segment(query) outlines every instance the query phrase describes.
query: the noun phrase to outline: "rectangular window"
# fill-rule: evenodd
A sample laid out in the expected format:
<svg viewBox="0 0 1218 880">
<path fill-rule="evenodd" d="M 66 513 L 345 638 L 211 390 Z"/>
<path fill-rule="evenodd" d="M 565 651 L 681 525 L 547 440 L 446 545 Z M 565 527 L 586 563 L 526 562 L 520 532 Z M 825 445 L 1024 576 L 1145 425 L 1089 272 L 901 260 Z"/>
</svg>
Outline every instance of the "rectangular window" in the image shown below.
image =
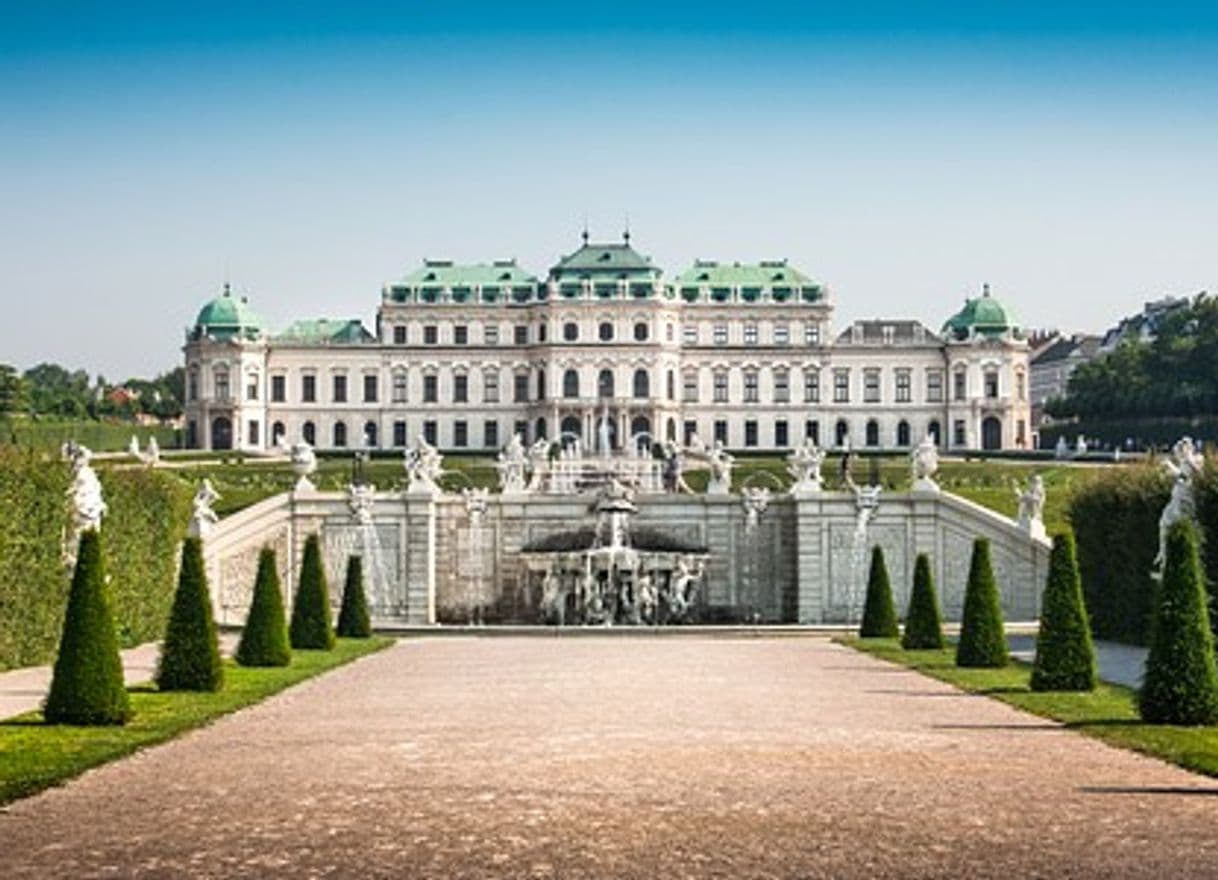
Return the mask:
<svg viewBox="0 0 1218 880">
<path fill-rule="evenodd" d="M 773 344 L 783 346 L 789 345 L 790 341 L 790 332 L 789 325 L 785 323 L 776 323 L 773 328 Z"/>
<path fill-rule="evenodd" d="M 759 399 L 759 390 L 758 373 L 754 370 L 746 370 L 743 375 L 744 383 L 744 402 L 749 403 L 756 403 Z"/>
<path fill-rule="evenodd" d="M 453 331 L 453 345 L 468 345 L 468 327 L 465 325 L 455 325 Z"/>
<path fill-rule="evenodd" d="M 377 402 L 378 398 L 378 376 L 373 374 L 363 376 L 364 386 L 364 402 L 371 403 Z"/>
<path fill-rule="evenodd" d="M 698 325 L 694 323 L 689 323 L 684 325 L 682 330 L 683 336 L 683 344 L 692 346 L 696 346 L 699 341 L 699 334 Z"/>
<path fill-rule="evenodd" d="M 683 423 L 684 444 L 688 446 L 692 443 L 693 439 L 697 434 L 697 422 L 693 420 L 688 420 Z"/>
<path fill-rule="evenodd" d="M 302 402 L 309 403 L 316 402 L 316 377 L 312 375 L 304 375 L 302 378 L 301 398 Z"/>
<path fill-rule="evenodd" d="M 745 446 L 749 448 L 758 446 L 758 424 L 756 420 L 746 420 L 744 425 L 745 441 Z"/>
<path fill-rule="evenodd" d="M 259 422 L 254 420 L 248 421 L 247 430 L 248 444 L 255 447 L 259 445 Z"/>
<path fill-rule="evenodd" d="M 926 398 L 928 403 L 939 403 L 943 402 L 943 373 L 939 370 L 928 370 L 926 374 Z"/>
<path fill-rule="evenodd" d="M 528 422 L 519 420 L 513 423 L 513 433 L 519 435 L 523 442 L 527 442 L 528 438 Z"/>
<path fill-rule="evenodd" d="M 483 374 L 483 399 L 485 403 L 499 403 L 499 373 L 492 371 L 488 371 Z"/>
<path fill-rule="evenodd" d="M 403 420 L 394 421 L 393 428 L 393 445 L 400 448 L 407 446 L 407 423 Z"/>
<path fill-rule="evenodd" d="M 999 395 L 999 377 L 997 372 L 993 371 L 988 371 L 985 375 L 985 397 L 992 399 L 996 399 Z"/>
<path fill-rule="evenodd" d="M 217 400 L 223 401 L 227 401 L 230 395 L 229 378 L 227 371 L 216 371 L 214 375 L 215 396 Z"/>
<path fill-rule="evenodd" d="M 849 389 L 849 369 L 834 369 L 834 403 L 848 403 L 850 398 Z"/>
<path fill-rule="evenodd" d="M 814 322 L 806 322 L 804 327 L 805 331 L 805 344 L 811 346 L 818 345 L 820 341 L 820 327 L 818 323 Z"/>
<path fill-rule="evenodd" d="M 864 371 L 864 402 L 869 403 L 879 403 L 881 398 L 880 385 L 880 369 L 870 368 Z"/>
<path fill-rule="evenodd" d="M 745 345 L 756 346 L 759 340 L 758 327 L 756 322 L 750 321 L 745 323 L 743 336 Z"/>
<path fill-rule="evenodd" d="M 283 403 L 286 399 L 286 378 L 281 375 L 271 377 L 271 394 L 272 402 Z"/>
<path fill-rule="evenodd" d="M 1026 386 L 1025 377 L 1022 372 L 1017 372 L 1016 377 L 1017 399 L 1023 402 L 1026 398 Z"/>
<path fill-rule="evenodd" d="M 819 420 L 806 420 L 804 436 L 815 444 L 819 445 L 820 440 L 819 429 Z"/>
<path fill-rule="evenodd" d="M 911 390 L 912 386 L 910 369 L 897 369 L 895 377 L 895 400 L 899 403 L 907 403 L 911 402 L 912 396 Z"/>
<path fill-rule="evenodd" d="M 423 341 L 425 345 L 436 345 L 438 342 L 438 329 L 436 325 L 425 325 L 423 328 Z"/>
<path fill-rule="evenodd" d="M 397 325 L 393 327 L 393 341 L 395 345 L 405 345 L 407 341 L 407 327 L 404 325 Z"/>
<path fill-rule="evenodd" d="M 336 375 L 332 377 L 332 401 L 335 403 L 345 403 L 347 400 L 347 377 L 344 375 Z"/>
<path fill-rule="evenodd" d="M 789 374 L 787 370 L 780 368 L 773 371 L 773 400 L 777 403 L 788 403 L 790 400 L 790 387 Z"/>
<path fill-rule="evenodd" d="M 953 424 L 953 445 L 958 446 L 964 446 L 966 442 L 965 422 L 962 420 L 955 420 Z"/>
<path fill-rule="evenodd" d="M 438 402 L 438 377 L 435 375 L 425 375 L 423 378 L 423 403 L 434 403 Z"/>
<path fill-rule="evenodd" d="M 392 401 L 395 403 L 403 403 L 407 401 L 407 383 L 408 377 L 404 371 L 398 371 L 393 374 L 393 380 Z"/>
<path fill-rule="evenodd" d="M 514 393 L 513 398 L 514 402 L 527 402 L 529 399 L 529 375 L 526 373 L 518 373 L 514 375 Z"/>
<path fill-rule="evenodd" d="M 726 371 L 719 370 L 714 372 L 713 381 L 713 398 L 714 402 L 728 402 L 728 375 Z"/>
<path fill-rule="evenodd" d="M 438 423 L 434 420 L 428 420 L 423 422 L 423 433 L 425 441 L 432 446 L 438 445 Z"/>
<path fill-rule="evenodd" d="M 258 401 L 258 382 L 255 376 L 247 385 L 246 399 L 250 401 Z"/>
<path fill-rule="evenodd" d="M 728 422 L 725 420 L 715 420 L 713 428 L 713 440 L 725 446 L 728 444 Z"/>
<path fill-rule="evenodd" d="M 683 401 L 688 403 L 697 402 L 699 397 L 698 376 L 697 372 L 690 371 L 683 373 L 683 388 L 682 397 Z"/>
<path fill-rule="evenodd" d="M 819 371 L 814 369 L 810 369 L 804 371 L 804 401 L 807 403 L 816 403 L 820 401 L 819 384 Z"/>
<path fill-rule="evenodd" d="M 463 374 L 459 374 L 453 376 L 453 403 L 468 403 L 468 376 Z"/>
<path fill-rule="evenodd" d="M 953 375 L 953 391 L 954 399 L 961 402 L 967 398 L 967 380 L 966 373 L 962 370 L 958 370 Z"/>
<path fill-rule="evenodd" d="M 453 446 L 457 448 L 464 448 L 468 446 L 468 423 L 464 420 L 456 420 L 453 424 Z"/>
<path fill-rule="evenodd" d="M 713 329 L 713 340 L 715 345 L 721 346 L 728 344 L 728 331 L 726 323 L 719 322 L 714 324 Z"/>
<path fill-rule="evenodd" d="M 489 324 L 484 327 L 484 343 L 487 345 L 498 345 L 499 341 L 499 328 L 497 325 Z"/>
<path fill-rule="evenodd" d="M 498 422 L 494 420 L 486 420 L 484 423 L 484 439 L 483 446 L 487 448 L 497 448 L 499 445 L 499 439 Z"/>
<path fill-rule="evenodd" d="M 787 420 L 779 420 L 775 422 L 774 431 L 774 443 L 776 447 L 783 448 L 789 446 L 789 429 Z"/>
<path fill-rule="evenodd" d="M 517 345 L 527 345 L 528 341 L 528 329 L 527 325 L 516 325 L 514 328 L 514 343 Z"/>
</svg>

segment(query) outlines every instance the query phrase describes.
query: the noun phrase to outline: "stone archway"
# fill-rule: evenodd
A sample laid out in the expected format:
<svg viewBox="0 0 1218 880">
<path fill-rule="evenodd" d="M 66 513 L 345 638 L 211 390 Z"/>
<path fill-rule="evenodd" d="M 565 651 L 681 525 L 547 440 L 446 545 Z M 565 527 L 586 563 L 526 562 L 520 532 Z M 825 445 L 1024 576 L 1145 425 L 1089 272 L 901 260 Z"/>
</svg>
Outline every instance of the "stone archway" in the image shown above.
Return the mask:
<svg viewBox="0 0 1218 880">
<path fill-rule="evenodd" d="M 224 416 L 214 418 L 211 425 L 211 449 L 216 450 L 231 450 L 233 446 L 233 431 L 231 418 Z"/>
<path fill-rule="evenodd" d="M 983 419 L 981 427 L 982 435 L 982 448 L 985 450 L 998 450 L 1002 448 L 1002 422 L 996 417 L 990 416 Z"/>
</svg>

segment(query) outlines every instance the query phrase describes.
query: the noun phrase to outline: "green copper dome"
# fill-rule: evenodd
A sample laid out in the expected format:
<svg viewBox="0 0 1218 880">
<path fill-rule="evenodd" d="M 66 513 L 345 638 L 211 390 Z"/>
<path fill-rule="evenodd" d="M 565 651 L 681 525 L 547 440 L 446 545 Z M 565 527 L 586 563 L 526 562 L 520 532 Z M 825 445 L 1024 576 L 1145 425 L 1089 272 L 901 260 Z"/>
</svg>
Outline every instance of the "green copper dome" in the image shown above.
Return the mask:
<svg viewBox="0 0 1218 880">
<path fill-rule="evenodd" d="M 942 332 L 958 339 L 964 339 L 975 333 L 987 336 L 996 336 L 1011 332 L 1018 333 L 1018 326 L 1013 313 L 996 298 L 991 295 L 988 284 L 983 287 L 983 294 L 979 297 L 967 299 L 962 309 L 945 322 Z"/>
<path fill-rule="evenodd" d="M 223 293 L 203 306 L 198 315 L 195 326 L 195 335 L 226 339 L 238 335 L 253 337 L 259 335 L 262 329 L 262 321 L 249 305 L 246 297 L 237 297 L 232 294 L 230 287 L 226 284 Z"/>
</svg>

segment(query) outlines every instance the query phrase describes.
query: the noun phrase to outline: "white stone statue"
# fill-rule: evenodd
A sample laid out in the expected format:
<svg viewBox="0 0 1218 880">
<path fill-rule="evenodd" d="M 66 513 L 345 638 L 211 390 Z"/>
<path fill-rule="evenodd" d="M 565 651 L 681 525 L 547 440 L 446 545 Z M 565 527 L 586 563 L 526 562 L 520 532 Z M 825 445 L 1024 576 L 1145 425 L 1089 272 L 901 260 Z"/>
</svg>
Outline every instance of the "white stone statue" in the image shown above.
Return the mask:
<svg viewBox="0 0 1218 880">
<path fill-rule="evenodd" d="M 194 497 L 191 517 L 188 527 L 188 535 L 205 539 L 211 528 L 219 519 L 213 508 L 214 503 L 221 497 L 211 484 L 209 479 L 204 478 Z"/>
<path fill-rule="evenodd" d="M 1064 435 L 1060 435 L 1055 445 L 1055 458 L 1061 460 L 1069 457 L 1069 445 Z"/>
<path fill-rule="evenodd" d="M 675 440 L 668 440 L 663 445 L 662 485 L 664 490 L 668 492 L 678 492 L 686 494 L 694 494 L 684 478 L 684 454 Z"/>
<path fill-rule="evenodd" d="M 806 438 L 802 445 L 795 447 L 787 457 L 787 470 L 794 480 L 789 494 L 818 493 L 822 488 L 821 470 L 826 454 L 811 438 Z"/>
<path fill-rule="evenodd" d="M 1085 436 L 1080 433 L 1077 437 L 1075 449 L 1075 455 L 1080 457 L 1085 455 L 1088 451 L 1088 445 Z"/>
<path fill-rule="evenodd" d="M 1033 474 L 1029 480 L 1026 488 L 1021 489 L 1017 486 L 1015 490 L 1018 501 L 1017 524 L 1032 537 L 1043 539 L 1047 537 L 1043 521 L 1043 510 L 1045 499 L 1045 491 L 1042 477 L 1038 474 Z"/>
<path fill-rule="evenodd" d="M 519 433 L 514 433 L 505 447 L 499 454 L 497 464 L 500 480 L 500 491 L 505 494 L 522 493 L 526 491 L 526 471 L 528 464 L 528 457 Z"/>
<path fill-rule="evenodd" d="M 132 434 L 127 449 L 128 454 L 137 459 L 142 460 L 141 451 L 137 435 Z"/>
<path fill-rule="evenodd" d="M 638 618 L 641 622 L 650 623 L 654 622 L 658 598 L 653 579 L 646 573 L 642 573 L 638 579 L 636 586 L 636 597 L 635 608 Z"/>
<path fill-rule="evenodd" d="M 745 529 L 747 534 L 755 531 L 759 523 L 760 516 L 764 513 L 768 506 L 770 499 L 770 490 L 764 487 L 748 486 L 742 490 L 742 501 L 745 512 Z"/>
<path fill-rule="evenodd" d="M 100 529 L 103 516 L 107 510 L 100 482 L 90 463 L 92 455 L 91 450 L 74 442 L 70 442 L 64 446 L 64 452 L 71 459 L 73 470 L 73 480 L 68 492 L 72 510 L 72 534 L 70 544 L 74 545 L 81 532 L 91 529 Z M 75 553 L 73 545 L 69 551 Z"/>
<path fill-rule="evenodd" d="M 146 455 L 144 459 L 146 464 L 150 466 L 154 466 L 160 462 L 161 454 L 158 442 L 155 437 L 150 437 L 147 447 Z"/>
<path fill-rule="evenodd" d="M 612 451 L 610 417 L 607 408 L 602 411 L 597 427 L 598 437 L 598 453 L 602 458 L 606 458 L 610 457 Z"/>
<path fill-rule="evenodd" d="M 548 620 L 552 620 L 561 625 L 564 617 L 565 605 L 560 578 L 553 568 L 546 572 L 542 582 L 541 610 L 544 618 Z"/>
<path fill-rule="evenodd" d="M 417 494 L 437 494 L 441 492 L 439 481 L 443 473 L 441 453 L 420 434 L 416 439 L 415 446 L 406 450 L 404 454 L 404 464 L 409 482 L 407 492 Z"/>
<path fill-rule="evenodd" d="M 527 457 L 530 474 L 527 488 L 529 492 L 537 492 L 542 490 L 549 464 L 550 441 L 544 438 L 538 440 L 529 448 Z"/>
<path fill-rule="evenodd" d="M 1164 467 L 1173 478 L 1171 495 L 1161 514 L 1159 524 L 1159 551 L 1154 562 L 1155 569 L 1161 572 L 1165 559 L 1167 534 L 1173 524 L 1182 518 L 1193 518 L 1195 514 L 1194 480 L 1201 472 L 1204 466 L 1204 457 L 1196 448 L 1191 438 L 1186 436 L 1177 441 L 1172 448 L 1172 458 L 1164 461 Z"/>
<path fill-rule="evenodd" d="M 724 448 L 722 442 L 717 440 L 712 448 L 707 454 L 707 459 L 710 466 L 710 479 L 707 490 L 707 495 L 723 495 L 730 494 L 731 488 L 731 476 L 734 459 Z"/>
<path fill-rule="evenodd" d="M 939 492 L 939 486 L 933 479 L 939 465 L 938 449 L 932 436 L 927 434 L 911 454 L 911 464 L 913 480 L 913 491 L 920 491 Z"/>
<path fill-rule="evenodd" d="M 315 491 L 315 486 L 309 478 L 317 469 L 317 460 L 312 448 L 308 443 L 302 441 L 293 445 L 290 451 L 293 471 L 298 477 L 295 487 L 295 491 Z"/>
<path fill-rule="evenodd" d="M 364 483 L 352 483 L 347 486 L 347 503 L 353 521 L 358 525 L 370 525 L 373 520 L 373 507 L 375 492 L 375 488 L 372 484 Z"/>
</svg>

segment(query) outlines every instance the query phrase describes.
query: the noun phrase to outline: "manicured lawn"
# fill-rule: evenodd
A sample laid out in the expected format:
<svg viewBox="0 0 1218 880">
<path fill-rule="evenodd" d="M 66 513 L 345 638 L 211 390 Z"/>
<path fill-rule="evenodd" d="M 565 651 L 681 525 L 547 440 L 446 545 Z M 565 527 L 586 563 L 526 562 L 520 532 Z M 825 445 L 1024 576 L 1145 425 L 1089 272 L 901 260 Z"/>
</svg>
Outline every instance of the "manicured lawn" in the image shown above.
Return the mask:
<svg viewBox="0 0 1218 880">
<path fill-rule="evenodd" d="M 1030 665 L 1017 662 L 1003 669 L 957 669 L 954 664 L 954 647 L 941 650 L 904 651 L 895 639 L 840 639 L 844 644 L 887 661 L 907 667 L 965 690 L 998 699 L 1024 711 L 1061 722 L 1068 728 L 1118 746 L 1132 749 L 1209 776 L 1218 776 L 1218 727 L 1183 727 L 1143 724 L 1138 717 L 1133 689 L 1103 683 L 1092 693 L 1035 693 L 1029 690 Z"/>
<path fill-rule="evenodd" d="M 291 666 L 279 668 L 242 668 L 226 660 L 224 689 L 217 693 L 159 693 L 151 683 L 130 688 L 134 718 L 123 727 L 78 727 L 44 724 L 39 711 L 0 721 L 0 805 L 32 794 L 76 776 L 86 770 L 166 740 L 266 698 L 297 683 L 389 646 L 395 640 L 383 637 L 367 639 L 340 639 L 334 651 L 295 651 Z"/>
</svg>

